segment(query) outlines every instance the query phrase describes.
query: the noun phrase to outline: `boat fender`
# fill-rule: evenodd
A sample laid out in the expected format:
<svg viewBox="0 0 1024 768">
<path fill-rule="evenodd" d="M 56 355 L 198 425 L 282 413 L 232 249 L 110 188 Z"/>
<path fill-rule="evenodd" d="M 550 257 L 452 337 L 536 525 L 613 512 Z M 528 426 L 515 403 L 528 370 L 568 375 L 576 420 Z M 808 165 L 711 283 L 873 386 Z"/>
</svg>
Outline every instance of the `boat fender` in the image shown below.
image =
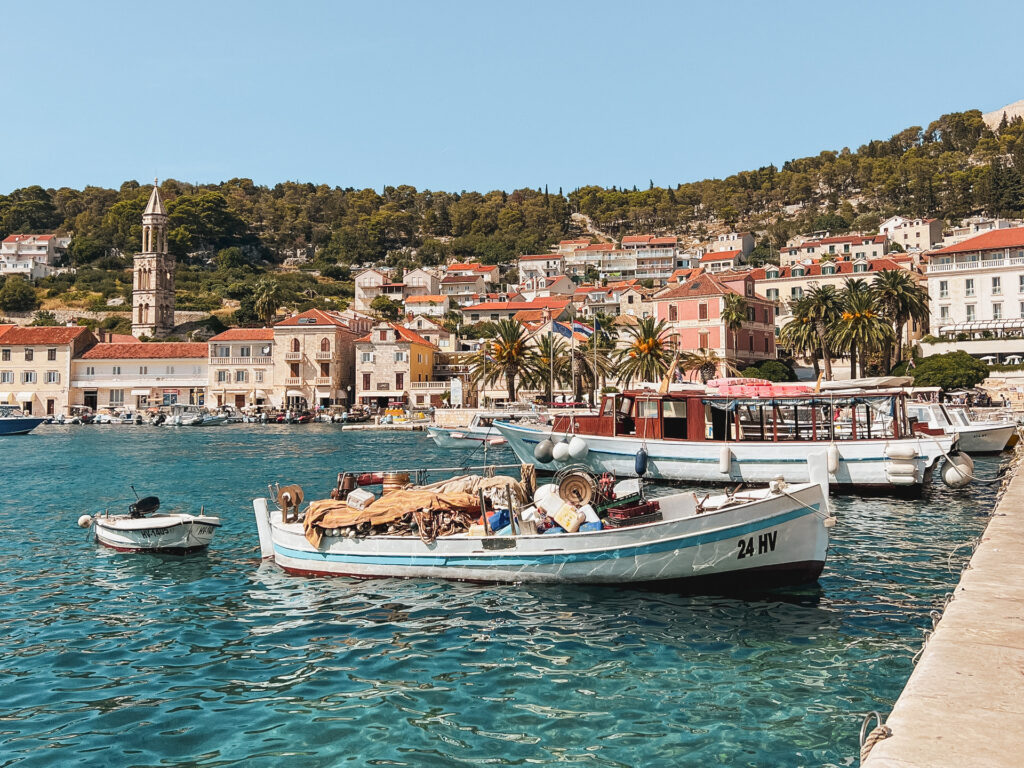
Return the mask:
<svg viewBox="0 0 1024 768">
<path fill-rule="evenodd" d="M 967 486 L 971 481 L 971 477 L 972 473 L 967 462 L 963 461 L 966 456 L 962 454 L 958 455 L 950 456 L 943 465 L 941 476 L 943 481 L 948 487 L 956 489 Z"/>
<path fill-rule="evenodd" d="M 910 476 L 914 476 L 917 472 L 917 467 L 913 462 L 891 462 L 886 469 L 888 475 L 891 477 L 899 475 Z"/>
<path fill-rule="evenodd" d="M 723 446 L 720 451 L 719 468 L 719 472 L 723 474 L 729 474 L 731 469 L 731 464 L 732 456 L 730 448 L 727 446 Z"/>
<path fill-rule="evenodd" d="M 895 445 L 890 445 L 886 447 L 885 452 L 887 458 L 900 460 L 909 460 L 917 457 L 918 453 L 916 447 L 911 444 Z"/>
<path fill-rule="evenodd" d="M 555 462 L 565 462 L 569 457 L 569 445 L 564 442 L 556 443 L 553 448 L 552 455 Z"/>
<path fill-rule="evenodd" d="M 589 448 L 585 440 L 576 434 L 569 442 L 568 449 L 570 457 L 577 460 L 583 459 L 589 453 Z"/>
<path fill-rule="evenodd" d="M 829 445 L 827 452 L 827 466 L 829 474 L 835 475 L 838 472 L 840 457 L 838 448 L 834 443 Z"/>
<path fill-rule="evenodd" d="M 535 460 L 541 463 L 550 463 L 553 457 L 553 451 L 554 445 L 550 438 L 546 438 L 546 439 L 537 444 L 534 450 L 534 456 Z"/>
<path fill-rule="evenodd" d="M 81 528 L 89 528 L 92 523 L 92 517 L 89 515 L 83 515 L 78 518 L 77 524 Z"/>
<path fill-rule="evenodd" d="M 638 477 L 642 477 L 646 474 L 648 467 L 648 453 L 645 448 L 641 447 L 637 452 L 635 456 L 635 472 Z"/>
</svg>

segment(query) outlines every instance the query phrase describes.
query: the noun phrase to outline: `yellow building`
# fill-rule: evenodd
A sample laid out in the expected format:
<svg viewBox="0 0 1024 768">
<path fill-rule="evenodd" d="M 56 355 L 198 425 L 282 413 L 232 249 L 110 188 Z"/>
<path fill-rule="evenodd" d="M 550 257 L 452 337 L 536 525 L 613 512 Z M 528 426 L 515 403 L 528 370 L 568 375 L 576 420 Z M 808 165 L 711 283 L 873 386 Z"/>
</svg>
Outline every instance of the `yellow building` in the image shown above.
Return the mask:
<svg viewBox="0 0 1024 768">
<path fill-rule="evenodd" d="M 382 407 L 399 403 L 409 406 L 440 405 L 440 397 L 447 388 L 447 382 L 433 382 L 434 357 L 437 347 L 414 331 L 396 323 L 379 323 L 372 328 L 370 334 L 359 339 L 356 344 L 356 400 L 362 404 Z"/>
<path fill-rule="evenodd" d="M 97 343 L 95 336 L 86 328 L 78 326 L 66 327 L 36 327 L 0 326 L 0 403 L 16 405 L 28 414 L 41 415 L 69 415 L 72 360 Z"/>
</svg>

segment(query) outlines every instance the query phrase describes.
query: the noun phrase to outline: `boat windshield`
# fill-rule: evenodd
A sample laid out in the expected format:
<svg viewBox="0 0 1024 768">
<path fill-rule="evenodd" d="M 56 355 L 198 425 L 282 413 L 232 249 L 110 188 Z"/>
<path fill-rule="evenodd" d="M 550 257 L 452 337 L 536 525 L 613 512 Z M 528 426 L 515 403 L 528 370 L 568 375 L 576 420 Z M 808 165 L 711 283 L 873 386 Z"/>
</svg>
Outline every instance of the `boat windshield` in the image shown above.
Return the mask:
<svg viewBox="0 0 1024 768">
<path fill-rule="evenodd" d="M 9 418 L 22 417 L 24 414 L 20 409 L 14 406 L 4 405 L 0 405 L 0 418 Z"/>
</svg>

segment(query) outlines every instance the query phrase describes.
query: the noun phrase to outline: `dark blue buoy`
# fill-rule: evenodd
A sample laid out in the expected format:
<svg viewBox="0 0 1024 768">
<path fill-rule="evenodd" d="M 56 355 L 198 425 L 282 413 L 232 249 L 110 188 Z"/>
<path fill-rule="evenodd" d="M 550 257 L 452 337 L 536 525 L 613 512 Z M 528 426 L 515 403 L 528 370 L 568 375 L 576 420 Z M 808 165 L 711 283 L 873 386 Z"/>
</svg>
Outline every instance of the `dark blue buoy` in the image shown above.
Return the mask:
<svg viewBox="0 0 1024 768">
<path fill-rule="evenodd" d="M 648 466 L 648 451 L 643 447 L 636 453 L 635 460 L 635 472 L 638 477 L 642 477 L 646 474 Z"/>
</svg>

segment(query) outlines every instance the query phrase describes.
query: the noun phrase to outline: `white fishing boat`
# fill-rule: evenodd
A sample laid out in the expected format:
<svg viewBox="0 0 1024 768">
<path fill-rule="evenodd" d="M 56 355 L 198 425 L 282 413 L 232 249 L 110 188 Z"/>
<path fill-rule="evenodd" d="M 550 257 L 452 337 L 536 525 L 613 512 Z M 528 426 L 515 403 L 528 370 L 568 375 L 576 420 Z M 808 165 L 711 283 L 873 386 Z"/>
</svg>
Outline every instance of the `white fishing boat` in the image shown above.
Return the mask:
<svg viewBox="0 0 1024 768">
<path fill-rule="evenodd" d="M 695 390 L 668 392 L 642 390 L 606 395 L 597 416 L 557 416 L 550 432 L 502 421 L 495 424 L 519 459 L 550 473 L 578 463 L 595 472 L 691 483 L 766 483 L 779 476 L 789 483 L 808 482 L 807 454 L 820 449 L 827 453 L 831 484 L 843 491 L 919 494 L 942 457 L 957 457 L 953 436 L 915 434 L 906 412 L 906 395 L 903 391 L 778 393 L 770 387 L 737 387 L 732 392 Z M 956 483 L 963 479 L 943 471 L 943 480 Z"/>
<path fill-rule="evenodd" d="M 542 429 L 539 419 L 534 413 L 523 414 L 512 411 L 501 411 L 485 413 L 475 413 L 467 427 L 447 428 L 432 425 L 427 427 L 428 433 L 438 447 L 453 449 L 466 448 L 479 448 L 484 442 L 489 446 L 504 445 L 507 441 L 493 424 L 498 420 L 517 422 L 523 419 Z"/>
<path fill-rule="evenodd" d="M 154 514 L 159 507 L 159 499 L 155 497 L 145 497 L 130 505 L 128 514 L 111 514 L 108 510 L 93 516 L 83 515 L 78 522 L 79 526 L 85 528 L 92 526 L 97 543 L 122 552 L 155 552 L 171 554 L 186 554 L 204 549 L 209 545 L 221 521 L 218 517 L 207 515 L 202 511 L 197 515 L 182 513 Z"/>
<path fill-rule="evenodd" d="M 990 454 L 1003 452 L 1018 428 L 1014 421 L 973 421 L 963 408 L 950 408 L 939 402 L 912 402 L 907 405 L 909 417 L 917 420 L 913 428 L 923 434 L 936 435 L 959 436 L 958 447 L 969 454 Z"/>
<path fill-rule="evenodd" d="M 816 580 L 824 567 L 833 519 L 828 512 L 826 455 L 822 452 L 813 457 L 815 482 L 792 485 L 778 482 L 767 488 L 698 499 L 692 492 L 659 497 L 660 513 L 647 523 L 556 535 L 517 532 L 514 525 L 500 535 L 469 535 L 461 532 L 424 541 L 419 535 L 350 535 L 327 531 L 315 546 L 309 537 L 304 512 L 290 520 L 287 505 L 273 507 L 266 497 L 253 500 L 262 555 L 289 573 L 312 576 L 437 578 L 481 582 L 523 582 L 628 585 L 687 590 L 729 588 L 754 589 Z"/>
</svg>

